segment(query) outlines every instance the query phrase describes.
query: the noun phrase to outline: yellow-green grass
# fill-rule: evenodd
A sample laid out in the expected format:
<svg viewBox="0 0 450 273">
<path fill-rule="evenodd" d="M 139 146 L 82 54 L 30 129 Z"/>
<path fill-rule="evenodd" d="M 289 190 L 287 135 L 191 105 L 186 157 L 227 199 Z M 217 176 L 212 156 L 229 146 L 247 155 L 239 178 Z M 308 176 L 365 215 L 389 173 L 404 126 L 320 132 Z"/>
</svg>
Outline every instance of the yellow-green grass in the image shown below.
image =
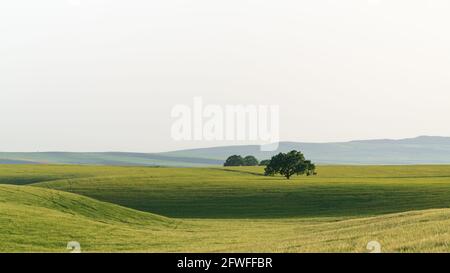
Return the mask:
<svg viewBox="0 0 450 273">
<path fill-rule="evenodd" d="M 203 169 L 191 168 L 119 168 L 112 168 L 111 174 L 38 183 L 32 185 L 66 191 L 84 195 L 100 200 L 117 204 L 139 210 L 160 214 L 168 217 L 185 218 L 222 219 L 256 219 L 330 217 L 355 217 L 370 216 L 407 211 L 450 207 L 450 166 L 319 166 L 317 177 L 295 177 L 289 181 L 280 176 L 272 177 L 262 176 L 262 168 Z"/>
<path fill-rule="evenodd" d="M 5 181 L 9 184 L 30 184 L 30 186 L 0 185 L 0 252 L 64 252 L 68 241 L 80 241 L 83 251 L 108 252 L 365 252 L 367 243 L 373 240 L 380 241 L 384 252 L 450 252 L 450 181 L 450 166 L 320 166 L 318 177 L 297 177 L 288 182 L 280 177 L 261 177 L 262 168 L 204 169 L 183 169 L 124 167 L 54 166 L 5 166 L 0 166 L 0 183 Z"/>
<path fill-rule="evenodd" d="M 0 252 L 65 252 L 67 243 L 74 240 L 81 243 L 82 251 L 89 252 L 317 252 L 365 252 L 368 241 L 376 240 L 381 243 L 384 251 L 393 252 L 449 252 L 450 209 L 431 210 L 393 214 L 376 217 L 344 220 L 315 218 L 307 219 L 243 220 L 174 220 L 128 209 L 72 194 L 39 188 L 9 185 L 0 187 Z"/>
</svg>

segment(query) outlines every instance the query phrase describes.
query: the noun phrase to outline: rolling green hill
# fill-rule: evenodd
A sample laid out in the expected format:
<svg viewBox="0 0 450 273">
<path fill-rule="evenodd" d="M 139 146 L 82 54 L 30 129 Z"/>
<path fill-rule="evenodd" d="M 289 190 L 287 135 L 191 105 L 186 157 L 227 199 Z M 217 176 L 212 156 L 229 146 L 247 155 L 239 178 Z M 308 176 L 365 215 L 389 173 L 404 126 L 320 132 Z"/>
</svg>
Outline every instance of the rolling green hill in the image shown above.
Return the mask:
<svg viewBox="0 0 450 273">
<path fill-rule="evenodd" d="M 315 252 L 367 252 L 366 245 L 369 241 L 376 240 L 382 244 L 383 251 L 396 252 L 448 252 L 450 217 L 450 209 L 418 211 L 367 218 L 332 220 L 317 218 L 304 219 L 248 220 L 170 220 L 166 218 L 127 209 L 71 194 L 30 187 L 8 185 L 0 187 L 0 252 L 68 252 L 66 246 L 68 241 L 79 241 L 84 252 Z"/>
<path fill-rule="evenodd" d="M 67 252 L 66 246 L 68 241 L 79 241 L 83 251 L 94 252 L 365 252 L 368 241 L 379 241 L 386 252 L 450 252 L 450 166 L 319 166 L 317 177 L 297 177 L 289 182 L 280 177 L 261 177 L 261 168 L 170 168 L 38 165 L 2 165 L 0 169 L 0 185 L 0 199 L 0 252 Z"/>
<path fill-rule="evenodd" d="M 116 205 L 102 202 L 78 195 L 52 190 L 35 187 L 8 185 L 0 185 L 0 251 L 23 251 L 27 252 L 44 251 L 55 251 L 64 252 L 67 243 L 72 240 L 83 241 L 89 247 L 100 239 L 107 240 L 107 235 L 127 237 L 134 230 L 144 229 L 149 231 L 149 236 L 155 236 L 151 231 L 163 230 L 176 228 L 181 222 L 152 214 L 137 211 Z M 103 244 L 100 240 L 98 244 Z"/>
<path fill-rule="evenodd" d="M 121 168 L 122 174 L 114 167 L 116 174 L 105 176 L 65 179 L 34 184 L 35 186 L 46 187 L 85 195 L 100 200 L 171 217 L 188 218 L 226 218 L 233 219 L 254 218 L 343 217 L 369 216 L 414 210 L 441 208 L 450 208 L 450 166 L 318 166 L 318 177 L 295 177 L 290 182 L 280 177 L 262 177 L 263 168 L 157 168 Z"/>
</svg>

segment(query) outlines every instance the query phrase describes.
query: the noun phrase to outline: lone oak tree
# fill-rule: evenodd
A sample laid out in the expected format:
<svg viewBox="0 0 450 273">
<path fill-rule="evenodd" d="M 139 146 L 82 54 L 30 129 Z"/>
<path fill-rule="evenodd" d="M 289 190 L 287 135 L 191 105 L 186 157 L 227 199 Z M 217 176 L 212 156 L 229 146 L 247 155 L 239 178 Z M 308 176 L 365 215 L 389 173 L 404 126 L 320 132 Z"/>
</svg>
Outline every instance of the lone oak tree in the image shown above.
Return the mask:
<svg viewBox="0 0 450 273">
<path fill-rule="evenodd" d="M 310 161 L 305 159 L 304 155 L 298 151 L 294 150 L 288 153 L 280 153 L 272 158 L 270 162 L 265 169 L 265 176 L 272 176 L 276 174 L 280 174 L 284 176 L 288 179 L 293 175 L 301 175 L 305 174 L 310 175 L 316 175 L 315 170 L 315 165 Z"/>
</svg>

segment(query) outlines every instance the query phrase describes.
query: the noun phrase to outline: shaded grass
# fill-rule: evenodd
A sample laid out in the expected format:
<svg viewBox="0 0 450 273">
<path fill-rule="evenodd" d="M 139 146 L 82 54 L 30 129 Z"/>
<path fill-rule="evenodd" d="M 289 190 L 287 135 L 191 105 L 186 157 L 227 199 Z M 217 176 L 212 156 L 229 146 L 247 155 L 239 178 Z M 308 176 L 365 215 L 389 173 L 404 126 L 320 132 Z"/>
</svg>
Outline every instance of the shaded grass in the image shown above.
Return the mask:
<svg viewBox="0 0 450 273">
<path fill-rule="evenodd" d="M 0 182 L 20 184 L 38 182 L 30 186 L 0 185 L 0 252 L 65 252 L 67 241 L 80 241 L 83 251 L 100 252 L 365 252 L 367 243 L 374 240 L 379 241 L 385 252 L 449 252 L 450 234 L 450 166 L 319 166 L 317 177 L 297 177 L 288 182 L 280 177 L 267 177 L 256 175 L 262 172 L 262 168 L 205 168 L 201 169 L 68 166 L 0 166 Z"/>
<path fill-rule="evenodd" d="M 450 166 L 319 166 L 319 177 L 296 177 L 289 181 L 279 177 L 266 177 L 253 174 L 262 173 L 262 168 L 202 169 L 174 169 L 170 168 L 156 169 L 127 169 L 126 173 L 106 176 L 66 179 L 35 184 L 34 186 L 51 188 L 85 195 L 100 200 L 118 204 L 135 209 L 178 218 L 239 219 L 251 218 L 255 219 L 321 217 L 358 217 L 425 209 L 446 208 L 450 207 Z"/>
<path fill-rule="evenodd" d="M 448 252 L 450 239 L 450 209 L 419 211 L 365 218 L 351 219 L 325 218 L 261 220 L 191 220 L 175 221 L 148 213 L 140 212 L 101 202 L 80 196 L 51 190 L 19 186 L 0 186 L 0 252 L 67 252 L 66 247 L 68 241 L 79 241 L 84 252 L 366 252 L 366 246 L 369 241 L 376 240 L 380 242 L 385 252 Z M 58 202 L 54 201 L 54 195 L 58 195 Z"/>
</svg>

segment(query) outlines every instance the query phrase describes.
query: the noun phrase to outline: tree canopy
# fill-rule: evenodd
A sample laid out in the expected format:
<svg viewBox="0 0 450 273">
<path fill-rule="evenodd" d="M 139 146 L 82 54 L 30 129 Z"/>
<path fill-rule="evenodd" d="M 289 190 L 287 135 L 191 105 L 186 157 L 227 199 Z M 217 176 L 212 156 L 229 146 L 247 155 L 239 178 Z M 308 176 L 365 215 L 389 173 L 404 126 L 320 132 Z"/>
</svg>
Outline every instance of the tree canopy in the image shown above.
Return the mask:
<svg viewBox="0 0 450 273">
<path fill-rule="evenodd" d="M 234 166 L 257 166 L 259 165 L 259 161 L 256 158 L 256 157 L 249 155 L 244 158 L 242 156 L 238 155 L 232 155 L 225 161 L 224 165 L 225 167 Z"/>
<path fill-rule="evenodd" d="M 259 166 L 266 166 L 270 164 L 270 160 L 262 160 L 259 164 Z"/>
<path fill-rule="evenodd" d="M 241 157 L 243 156 L 237 155 L 232 155 L 225 161 L 224 165 L 225 167 L 234 166 L 243 166 L 244 164 L 244 158 Z"/>
<path fill-rule="evenodd" d="M 257 166 L 259 165 L 259 161 L 253 156 L 249 155 L 244 158 L 244 164 L 242 165 L 247 166 Z"/>
<path fill-rule="evenodd" d="M 304 155 L 298 151 L 294 150 L 288 153 L 280 153 L 277 155 L 273 156 L 269 163 L 265 169 L 265 176 L 280 174 L 284 176 L 288 179 L 294 175 L 301 175 L 305 174 L 309 176 L 310 175 L 315 175 L 315 165 L 310 161 L 305 159 Z"/>
</svg>

